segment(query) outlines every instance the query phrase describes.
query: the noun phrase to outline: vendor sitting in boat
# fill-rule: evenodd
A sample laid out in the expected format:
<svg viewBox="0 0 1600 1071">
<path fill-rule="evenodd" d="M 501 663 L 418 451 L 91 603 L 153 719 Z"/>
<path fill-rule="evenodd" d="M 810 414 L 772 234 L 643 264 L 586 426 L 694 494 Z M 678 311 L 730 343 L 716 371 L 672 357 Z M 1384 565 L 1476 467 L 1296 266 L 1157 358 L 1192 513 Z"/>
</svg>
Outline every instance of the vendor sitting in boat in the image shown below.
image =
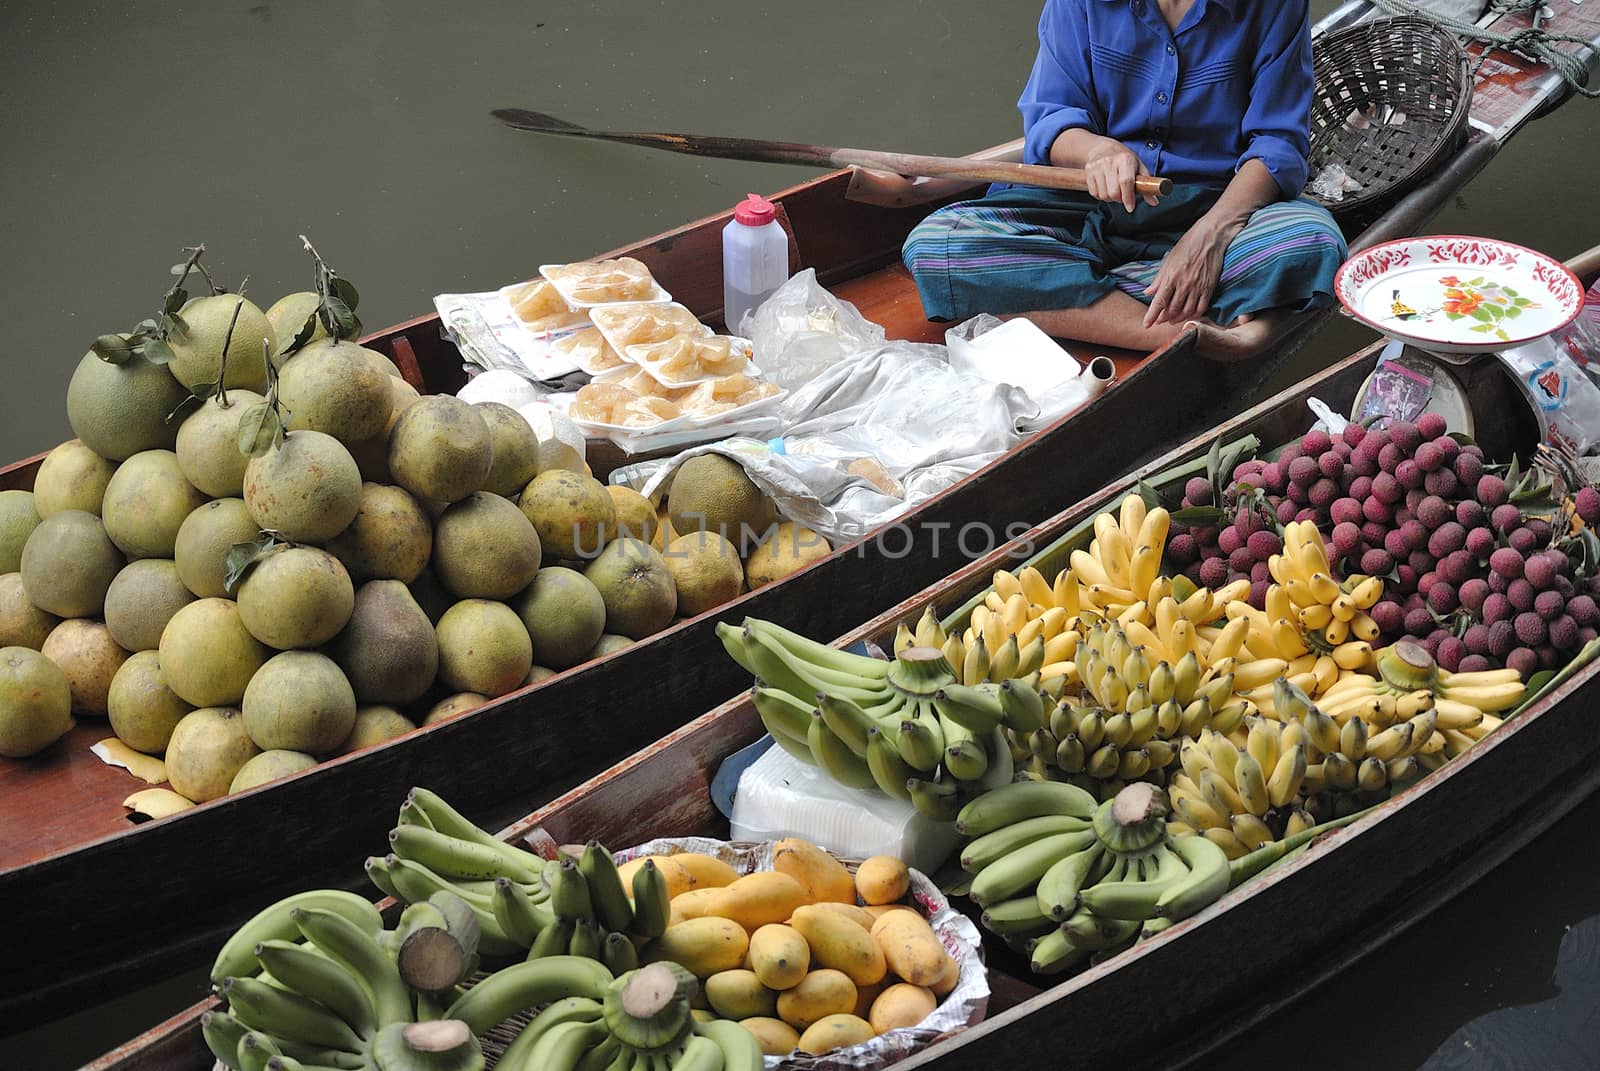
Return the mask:
<svg viewBox="0 0 1600 1071">
<path fill-rule="evenodd" d="M 959 321 L 980 313 L 1023 315 L 1051 335 L 1139 351 L 1155 350 L 1194 325 L 1201 353 L 1224 360 L 1254 356 L 1287 328 L 1295 313 L 1331 304 L 1334 273 L 1347 252 L 1341 233 L 1326 210 L 1299 197 L 1307 179 L 1308 127 L 1313 85 L 1308 0 L 1046 0 L 1039 27 L 1040 51 L 1019 103 L 1025 130 L 1024 161 L 1084 169 L 1089 193 L 997 186 L 981 199 L 955 203 L 931 215 L 910 234 L 903 251 L 930 320 Z M 1160 199 L 1135 194 L 1136 176 L 1170 176 L 1174 192 Z"/>
</svg>

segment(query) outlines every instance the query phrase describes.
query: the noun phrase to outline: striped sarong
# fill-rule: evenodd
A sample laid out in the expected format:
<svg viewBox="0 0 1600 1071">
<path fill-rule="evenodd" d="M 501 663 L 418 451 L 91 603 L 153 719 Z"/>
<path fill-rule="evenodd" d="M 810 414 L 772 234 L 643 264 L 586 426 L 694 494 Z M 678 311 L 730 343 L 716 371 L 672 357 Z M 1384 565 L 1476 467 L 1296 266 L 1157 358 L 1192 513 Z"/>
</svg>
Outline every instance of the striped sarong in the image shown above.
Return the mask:
<svg viewBox="0 0 1600 1071">
<path fill-rule="evenodd" d="M 1152 208 L 1141 201 L 1132 214 L 1121 205 L 1097 201 L 1085 193 L 1014 187 L 998 188 L 983 198 L 952 204 L 930 215 L 908 236 L 902 253 L 931 321 L 956 321 L 982 313 L 1002 314 L 1085 307 L 1116 289 L 1147 303 L 1144 289 L 1155 279 L 1162 259 L 1187 230 L 1214 204 L 1223 187 L 1186 182 Z M 1208 318 L 1225 325 L 1244 314 L 1279 308 L 1304 310 L 1333 304 L 1333 275 L 1347 253 L 1344 237 L 1326 210 L 1304 199 L 1274 203 L 1256 211 L 1228 247 Z"/>
</svg>

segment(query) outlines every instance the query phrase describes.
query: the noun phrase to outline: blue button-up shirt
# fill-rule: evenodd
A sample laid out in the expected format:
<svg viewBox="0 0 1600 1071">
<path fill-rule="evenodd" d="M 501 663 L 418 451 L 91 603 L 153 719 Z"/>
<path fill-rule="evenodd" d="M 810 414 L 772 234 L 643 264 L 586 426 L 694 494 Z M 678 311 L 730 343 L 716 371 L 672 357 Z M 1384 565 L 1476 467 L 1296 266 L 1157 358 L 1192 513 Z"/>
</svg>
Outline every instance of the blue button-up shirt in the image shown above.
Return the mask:
<svg viewBox="0 0 1600 1071">
<path fill-rule="evenodd" d="M 1027 162 L 1048 163 L 1051 144 L 1067 128 L 1082 128 L 1124 142 L 1152 173 L 1182 181 L 1226 181 L 1246 160 L 1261 159 L 1287 198 L 1299 195 L 1307 179 L 1308 129 L 1313 85 L 1308 0 L 1196 0 L 1174 34 L 1154 0 L 1047 0 L 1039 26 L 1040 52 L 1019 104 L 1024 120 Z"/>
</svg>

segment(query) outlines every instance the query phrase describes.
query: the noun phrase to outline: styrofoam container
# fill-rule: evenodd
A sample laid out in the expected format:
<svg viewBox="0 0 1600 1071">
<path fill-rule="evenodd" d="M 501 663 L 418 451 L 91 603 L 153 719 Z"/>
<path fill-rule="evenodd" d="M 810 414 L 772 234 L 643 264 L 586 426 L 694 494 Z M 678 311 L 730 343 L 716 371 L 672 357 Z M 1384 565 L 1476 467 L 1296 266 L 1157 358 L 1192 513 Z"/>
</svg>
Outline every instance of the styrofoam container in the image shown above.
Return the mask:
<svg viewBox="0 0 1600 1071">
<path fill-rule="evenodd" d="M 768 748 L 739 778 L 731 822 L 733 839 L 762 841 L 797 835 L 845 858 L 860 859 L 882 854 L 894 856 L 926 874 L 936 872 L 957 847 L 959 838 L 952 823 L 938 823 L 921 814 L 912 804 L 874 791 L 852 789 L 836 783 L 820 768 L 801 761 L 779 747 Z"/>
<path fill-rule="evenodd" d="M 745 366 L 736 373 L 720 373 L 704 372 L 691 378 L 675 379 L 662 373 L 659 361 L 654 361 L 643 355 L 648 346 L 638 345 L 627 347 L 628 352 L 618 351 L 619 355 L 645 371 L 657 382 L 666 387 L 675 389 L 688 388 L 734 374 L 741 374 L 755 378 L 761 377 L 761 369 L 755 365 L 752 358 L 753 346 L 749 340 L 736 336 L 728 336 L 732 341 L 732 348 L 745 356 Z"/>
<path fill-rule="evenodd" d="M 697 327 L 690 329 L 685 322 L 685 330 L 691 330 L 703 337 L 709 337 L 715 333 L 711 327 L 700 322 L 690 309 L 676 302 L 654 303 L 629 302 L 595 306 L 590 319 L 619 355 L 631 360 L 628 350 L 632 344 L 620 343 L 615 333 L 615 318 L 626 314 L 626 310 L 631 306 L 644 304 L 681 311 L 686 321 L 692 320 Z"/>
<path fill-rule="evenodd" d="M 651 274 L 650 281 L 653 289 L 650 296 L 623 301 L 601 302 L 586 301 L 578 299 L 574 296 L 571 288 L 570 281 L 560 276 L 559 271 L 567 264 L 546 264 L 539 267 L 540 275 L 552 284 L 570 307 L 577 309 L 588 309 L 622 304 L 661 303 L 670 302 L 672 297 Z"/>
</svg>

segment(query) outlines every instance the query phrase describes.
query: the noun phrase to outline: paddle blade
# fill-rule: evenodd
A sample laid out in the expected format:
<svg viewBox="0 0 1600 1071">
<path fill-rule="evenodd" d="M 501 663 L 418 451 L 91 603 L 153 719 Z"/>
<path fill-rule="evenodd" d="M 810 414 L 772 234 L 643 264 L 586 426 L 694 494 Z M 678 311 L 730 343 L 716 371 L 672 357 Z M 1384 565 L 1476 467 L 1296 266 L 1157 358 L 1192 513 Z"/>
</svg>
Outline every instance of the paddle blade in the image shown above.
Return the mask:
<svg viewBox="0 0 1600 1071">
<path fill-rule="evenodd" d="M 504 108 L 493 110 L 491 114 L 501 122 L 516 129 L 553 134 L 585 134 L 589 132 L 586 128 L 544 113 L 523 109 Z"/>
</svg>

